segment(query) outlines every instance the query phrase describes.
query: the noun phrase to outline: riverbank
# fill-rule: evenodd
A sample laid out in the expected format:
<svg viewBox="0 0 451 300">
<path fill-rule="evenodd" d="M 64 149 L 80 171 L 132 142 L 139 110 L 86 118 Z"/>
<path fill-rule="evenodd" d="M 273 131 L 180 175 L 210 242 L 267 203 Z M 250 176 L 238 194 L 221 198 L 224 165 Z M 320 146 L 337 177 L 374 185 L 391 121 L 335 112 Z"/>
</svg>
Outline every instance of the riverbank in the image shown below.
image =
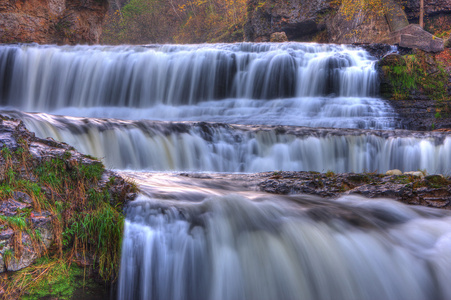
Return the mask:
<svg viewBox="0 0 451 300">
<path fill-rule="evenodd" d="M 106 170 L 101 162 L 94 158 L 80 153 L 70 146 L 50 139 L 40 139 L 27 130 L 21 121 L 0 117 L 0 144 L 1 148 L 0 165 L 0 295 L 3 299 L 53 297 L 67 299 L 76 291 L 83 287 L 96 288 L 96 281 L 107 282 L 114 280 L 117 275 L 124 218 L 122 211 L 123 206 L 135 197 L 136 187 L 110 171 Z"/>
</svg>

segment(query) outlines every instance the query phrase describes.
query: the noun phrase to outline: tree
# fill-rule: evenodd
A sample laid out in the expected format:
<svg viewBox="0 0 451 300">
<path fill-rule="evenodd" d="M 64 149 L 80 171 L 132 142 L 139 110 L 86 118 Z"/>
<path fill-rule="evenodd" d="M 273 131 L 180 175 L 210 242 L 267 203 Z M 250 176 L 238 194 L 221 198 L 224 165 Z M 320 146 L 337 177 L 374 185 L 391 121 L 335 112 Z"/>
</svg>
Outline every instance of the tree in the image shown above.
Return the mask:
<svg viewBox="0 0 451 300">
<path fill-rule="evenodd" d="M 420 19 L 419 23 L 421 28 L 424 28 L 424 0 L 420 0 L 420 15 L 419 19 Z"/>
<path fill-rule="evenodd" d="M 341 6 L 340 10 L 347 18 L 349 20 L 353 18 L 357 15 L 362 12 L 370 12 L 375 13 L 380 15 L 384 15 L 390 28 L 390 31 L 395 31 L 403 28 L 409 24 L 406 14 L 400 4 L 393 0 L 338 0 L 338 2 Z"/>
</svg>

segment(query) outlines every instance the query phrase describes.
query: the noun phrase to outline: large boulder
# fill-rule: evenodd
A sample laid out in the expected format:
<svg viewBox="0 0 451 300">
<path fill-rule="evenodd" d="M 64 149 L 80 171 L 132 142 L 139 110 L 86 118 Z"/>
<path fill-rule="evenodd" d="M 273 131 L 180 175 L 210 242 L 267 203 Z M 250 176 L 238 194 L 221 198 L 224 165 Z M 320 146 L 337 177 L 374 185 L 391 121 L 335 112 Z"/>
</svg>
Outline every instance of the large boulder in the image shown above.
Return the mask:
<svg viewBox="0 0 451 300">
<path fill-rule="evenodd" d="M 390 33 L 385 42 L 389 44 L 396 44 L 401 47 L 415 49 L 419 49 L 426 52 L 440 52 L 444 50 L 444 41 L 441 39 L 434 36 L 417 25 L 412 24 L 400 30 Z"/>
</svg>

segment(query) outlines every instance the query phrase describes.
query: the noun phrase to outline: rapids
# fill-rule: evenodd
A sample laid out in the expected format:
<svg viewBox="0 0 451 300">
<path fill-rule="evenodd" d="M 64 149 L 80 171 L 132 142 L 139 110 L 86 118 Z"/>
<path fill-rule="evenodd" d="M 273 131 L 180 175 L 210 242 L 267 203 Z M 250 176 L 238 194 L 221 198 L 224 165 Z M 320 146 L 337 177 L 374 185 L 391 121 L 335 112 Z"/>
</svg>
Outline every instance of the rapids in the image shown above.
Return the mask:
<svg viewBox="0 0 451 300">
<path fill-rule="evenodd" d="M 249 172 L 287 170 L 350 172 L 384 172 L 395 167 L 404 171 L 424 170 L 430 173 L 451 174 L 451 138 L 444 132 L 412 132 L 399 129 L 400 119 L 388 102 L 378 97 L 379 84 L 375 58 L 359 47 L 294 43 L 272 44 L 236 44 L 115 46 L 0 45 L 0 103 L 3 115 L 23 120 L 27 127 L 41 137 L 51 137 L 76 147 L 79 151 L 99 157 L 106 166 L 135 181 L 142 190 L 138 198 L 127 206 L 117 298 L 121 300 L 227 300 L 275 299 L 326 300 L 446 300 L 451 299 L 451 216 L 448 211 L 408 206 L 386 199 L 367 199 L 350 195 L 337 199 L 320 199 L 303 195 L 277 196 L 259 192 Z"/>
<path fill-rule="evenodd" d="M 249 299 L 362 300 L 430 300 L 445 300 L 451 297 L 450 281 L 451 277 L 451 214 L 447 211 L 409 206 L 389 200 L 347 196 L 334 201 L 304 196 L 283 197 L 250 191 L 241 177 L 232 182 L 224 182 L 219 175 L 200 175 L 199 180 L 172 174 L 136 174 L 126 172 L 122 174 L 136 180 L 143 188 L 143 195 L 128 206 L 119 285 L 118 299 L 136 299 L 195 300 L 200 299 L 223 300 Z"/>
</svg>

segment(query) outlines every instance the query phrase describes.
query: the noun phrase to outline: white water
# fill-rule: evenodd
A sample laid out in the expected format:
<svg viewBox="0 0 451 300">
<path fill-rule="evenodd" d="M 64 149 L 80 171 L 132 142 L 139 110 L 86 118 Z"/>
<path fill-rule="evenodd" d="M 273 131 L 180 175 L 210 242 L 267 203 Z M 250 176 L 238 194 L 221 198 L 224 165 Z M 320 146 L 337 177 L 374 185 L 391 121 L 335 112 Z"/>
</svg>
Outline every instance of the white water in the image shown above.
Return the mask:
<svg viewBox="0 0 451 300">
<path fill-rule="evenodd" d="M 176 174 L 164 175 L 161 171 L 245 172 L 287 170 L 350 172 L 374 171 L 381 172 L 395 168 L 407 171 L 423 169 L 430 173 L 451 174 L 451 140 L 445 133 L 424 133 L 393 130 L 399 124 L 397 116 L 386 102 L 377 98 L 378 85 L 374 59 L 361 49 L 344 46 L 287 43 L 283 44 L 256 44 L 169 46 L 125 46 L 117 47 L 85 46 L 68 47 L 25 45 L 0 46 L 0 103 L 10 116 L 24 120 L 26 126 L 43 138 L 49 136 L 72 145 L 81 151 L 101 158 L 109 168 L 159 171 L 155 173 L 137 172 L 121 172 L 140 184 L 142 195 L 128 206 L 118 293 L 118 299 L 200 300 L 247 299 L 378 300 L 382 299 L 451 300 L 451 216 L 447 212 L 406 206 L 390 200 L 367 200 L 350 196 L 337 200 L 267 195 L 256 192 L 249 174 L 242 174 L 239 180 L 230 181 L 222 175 L 198 174 L 204 183 Z M 345 128 L 355 129 L 308 128 L 295 126 Z M 20 111 L 43 112 L 35 115 Z"/>
<path fill-rule="evenodd" d="M 4 107 L 74 116 L 128 119 L 187 120 L 250 124 L 272 124 L 323 127 L 390 129 L 397 126 L 396 115 L 387 103 L 375 97 L 378 85 L 374 59 L 364 51 L 353 47 L 291 43 L 287 44 L 225 44 L 182 46 L 122 47 L 106 47 L 6 46 L 0 47 L 0 102 Z"/>
<path fill-rule="evenodd" d="M 163 171 L 173 170 L 186 171 L 243 172 L 254 172 L 280 170 L 292 171 L 377 172 L 383 173 L 390 169 L 396 168 L 405 171 L 425 170 L 430 174 L 451 174 L 451 138 L 445 133 L 411 133 L 407 131 L 331 130 L 290 127 L 252 126 L 200 123 L 178 123 L 139 121 L 127 121 L 61 117 L 43 114 L 27 114 L 9 113 L 9 115 L 24 120 L 27 127 L 41 136 L 50 136 L 74 146 L 80 151 L 103 159 L 108 168 Z"/>
<path fill-rule="evenodd" d="M 451 215 L 446 212 L 406 206 L 390 200 L 366 200 L 360 197 L 345 197 L 336 201 L 321 200 L 317 198 L 268 196 L 247 192 L 247 197 L 240 195 L 222 195 L 229 185 L 220 189 L 222 182 L 214 178 L 201 180 L 211 183 L 197 186 L 199 190 L 216 195 L 199 202 L 183 201 L 183 197 L 189 198 L 180 177 L 171 174 L 166 180 L 177 182 L 173 189 L 173 194 L 181 193 L 177 201 L 159 200 L 150 195 L 142 196 L 128 207 L 119 286 L 119 299 L 194 299 L 230 300 L 243 299 L 310 299 L 359 300 L 374 299 L 445 300 L 451 297 L 450 281 L 451 277 Z M 160 174 L 157 180 L 152 180 L 153 189 L 163 178 Z M 187 180 L 186 184 L 196 186 L 194 182 Z"/>
</svg>

